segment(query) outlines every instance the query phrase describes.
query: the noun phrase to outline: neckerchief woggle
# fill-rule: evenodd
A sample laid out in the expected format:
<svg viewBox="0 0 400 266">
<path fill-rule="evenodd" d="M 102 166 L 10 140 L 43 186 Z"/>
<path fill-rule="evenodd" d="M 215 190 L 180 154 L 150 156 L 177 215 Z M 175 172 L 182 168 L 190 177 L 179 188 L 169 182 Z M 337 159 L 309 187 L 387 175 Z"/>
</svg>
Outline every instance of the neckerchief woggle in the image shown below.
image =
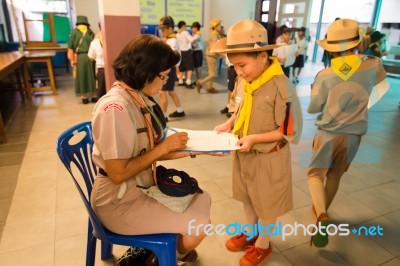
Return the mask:
<svg viewBox="0 0 400 266">
<path fill-rule="evenodd" d="M 336 57 L 338 58 L 333 58 L 331 61 L 331 67 L 334 73 L 340 78 L 345 81 L 349 79 L 357 70 L 360 66 L 362 61 L 362 57 L 359 55 L 345 55 L 347 56 Z"/>
</svg>

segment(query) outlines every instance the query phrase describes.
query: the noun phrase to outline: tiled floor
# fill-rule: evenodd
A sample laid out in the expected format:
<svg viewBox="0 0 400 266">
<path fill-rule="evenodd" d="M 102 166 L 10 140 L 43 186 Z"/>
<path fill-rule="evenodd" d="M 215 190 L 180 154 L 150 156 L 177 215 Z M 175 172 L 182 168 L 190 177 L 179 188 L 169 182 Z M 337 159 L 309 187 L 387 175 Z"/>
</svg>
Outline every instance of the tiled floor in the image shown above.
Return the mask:
<svg viewBox="0 0 400 266">
<path fill-rule="evenodd" d="M 0 265 L 28 265 L 32 266 L 57 265 L 85 265 L 87 219 L 86 212 L 68 173 L 58 160 L 55 150 L 56 139 L 63 130 L 79 122 L 90 120 L 93 104 L 82 105 L 74 94 L 72 78 L 63 76 L 57 79 L 59 96 L 43 95 L 35 96 L 32 103 L 21 105 L 6 127 L 9 143 L 0 145 Z M 273 257 L 262 265 L 400 265 L 400 176 L 399 172 L 400 130 L 400 79 L 388 79 L 393 87 L 370 112 L 370 130 L 363 139 L 361 148 L 350 170 L 343 178 L 339 192 L 330 210 L 329 214 L 336 223 L 349 223 L 351 228 L 355 226 L 382 226 L 384 236 L 331 236 L 329 245 L 325 249 L 310 248 L 308 237 L 301 235 L 289 237 L 284 241 L 279 237 L 273 237 Z M 183 159 L 169 162 L 164 164 L 188 171 L 199 180 L 201 187 L 212 195 L 211 219 L 214 224 L 243 223 L 244 219 L 240 204 L 232 199 L 230 171 L 231 167 L 230 158 L 201 156 L 196 159 Z M 311 212 L 311 201 L 308 190 L 306 172 L 312 138 L 315 132 L 314 117 L 305 112 L 309 99 L 309 84 L 320 66 L 307 65 L 300 83 L 297 88 L 303 105 L 304 131 L 300 145 L 292 146 L 294 210 L 279 219 L 284 224 L 301 223 L 307 225 L 315 222 L 315 218 Z M 169 122 L 172 126 L 195 129 L 211 129 L 226 119 L 218 112 L 226 103 L 225 78 L 222 74 L 216 87 L 222 92 L 215 95 L 199 94 L 194 90 L 176 88 L 187 114 L 186 118 Z M 241 254 L 228 252 L 223 245 L 227 237 L 214 235 L 205 239 L 198 249 L 199 261 L 196 265 L 224 266 L 237 265 Z M 112 260 L 100 261 L 98 252 L 96 265 L 113 265 Z M 113 252 L 117 256 L 121 255 L 127 247 L 116 247 Z"/>
</svg>

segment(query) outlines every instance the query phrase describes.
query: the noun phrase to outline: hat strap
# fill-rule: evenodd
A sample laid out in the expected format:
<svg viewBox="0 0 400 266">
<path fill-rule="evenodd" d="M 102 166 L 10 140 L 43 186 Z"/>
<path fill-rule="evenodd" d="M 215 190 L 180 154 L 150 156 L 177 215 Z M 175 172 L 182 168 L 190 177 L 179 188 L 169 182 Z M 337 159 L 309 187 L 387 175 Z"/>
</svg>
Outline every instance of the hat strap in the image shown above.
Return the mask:
<svg viewBox="0 0 400 266">
<path fill-rule="evenodd" d="M 231 45 L 227 45 L 228 50 L 229 49 L 242 48 L 254 48 L 255 45 L 257 45 L 261 47 L 264 46 L 268 45 L 268 42 L 257 42 L 253 43 L 246 43 Z"/>
<path fill-rule="evenodd" d="M 328 39 L 327 43 L 330 44 L 336 44 L 350 42 L 352 41 L 359 40 L 359 35 L 356 36 L 352 38 L 341 40 L 333 41 L 329 41 Z"/>
</svg>

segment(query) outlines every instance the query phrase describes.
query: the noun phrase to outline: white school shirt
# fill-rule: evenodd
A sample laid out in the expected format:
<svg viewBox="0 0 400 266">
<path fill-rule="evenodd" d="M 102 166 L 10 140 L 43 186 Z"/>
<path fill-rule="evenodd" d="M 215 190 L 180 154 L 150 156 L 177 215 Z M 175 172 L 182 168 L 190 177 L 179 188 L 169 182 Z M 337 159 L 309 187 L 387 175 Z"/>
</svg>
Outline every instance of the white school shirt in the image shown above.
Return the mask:
<svg viewBox="0 0 400 266">
<path fill-rule="evenodd" d="M 103 48 L 98 37 L 91 42 L 88 52 L 88 57 L 91 59 L 96 61 L 96 67 L 99 68 L 104 68 L 104 61 Z"/>
<path fill-rule="evenodd" d="M 194 39 L 190 34 L 188 31 L 184 30 L 184 31 L 177 33 L 176 36 L 178 41 L 179 47 L 181 51 L 188 51 L 192 49 L 191 43 L 192 44 L 194 40 Z"/>
<path fill-rule="evenodd" d="M 306 38 L 301 39 L 298 37 L 296 37 L 296 42 L 298 46 L 298 50 L 299 54 L 304 55 L 306 52 L 307 47 L 307 43 L 305 39 Z"/>
</svg>

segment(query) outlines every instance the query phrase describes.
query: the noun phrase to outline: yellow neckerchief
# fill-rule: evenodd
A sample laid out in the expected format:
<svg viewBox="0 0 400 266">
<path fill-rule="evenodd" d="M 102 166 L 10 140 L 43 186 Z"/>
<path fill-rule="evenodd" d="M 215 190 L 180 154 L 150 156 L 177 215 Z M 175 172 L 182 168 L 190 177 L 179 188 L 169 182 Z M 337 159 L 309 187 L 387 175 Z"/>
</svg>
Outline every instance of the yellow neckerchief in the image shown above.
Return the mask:
<svg viewBox="0 0 400 266">
<path fill-rule="evenodd" d="M 198 31 L 194 34 L 197 35 L 201 35 L 201 33 L 202 32 Z"/>
<path fill-rule="evenodd" d="M 369 47 L 375 46 L 373 45 L 379 46 L 379 40 L 378 42 L 371 43 L 370 42 Z"/>
<path fill-rule="evenodd" d="M 215 30 L 212 30 L 211 35 L 213 34 L 216 35 L 218 40 L 221 39 L 221 36 L 219 32 Z"/>
<path fill-rule="evenodd" d="M 243 106 L 240 111 L 239 117 L 236 122 L 232 131 L 233 134 L 237 134 L 237 133 L 244 124 L 243 131 L 243 137 L 248 134 L 248 129 L 251 115 L 253 99 L 253 92 L 260 88 L 264 84 L 268 81 L 275 76 L 284 74 L 280 65 L 277 59 L 271 57 L 272 63 L 257 79 L 250 83 L 244 81 L 245 90 L 244 101 Z"/>
<path fill-rule="evenodd" d="M 335 58 L 331 59 L 331 64 L 333 72 L 340 78 L 345 81 L 351 77 L 357 70 L 361 64 L 362 60 L 361 56 L 359 55 L 353 54 L 355 55 L 348 55 Z"/>
<path fill-rule="evenodd" d="M 102 47 L 103 44 L 103 40 L 102 35 L 101 33 L 98 37 L 99 41 Z"/>
<path fill-rule="evenodd" d="M 81 24 L 76 26 L 78 30 L 82 32 L 82 34 L 85 34 L 88 30 L 88 26 L 86 25 Z"/>
<path fill-rule="evenodd" d="M 176 35 L 177 34 L 173 33 L 169 35 L 168 34 L 167 39 L 172 38 L 176 38 Z"/>
</svg>

